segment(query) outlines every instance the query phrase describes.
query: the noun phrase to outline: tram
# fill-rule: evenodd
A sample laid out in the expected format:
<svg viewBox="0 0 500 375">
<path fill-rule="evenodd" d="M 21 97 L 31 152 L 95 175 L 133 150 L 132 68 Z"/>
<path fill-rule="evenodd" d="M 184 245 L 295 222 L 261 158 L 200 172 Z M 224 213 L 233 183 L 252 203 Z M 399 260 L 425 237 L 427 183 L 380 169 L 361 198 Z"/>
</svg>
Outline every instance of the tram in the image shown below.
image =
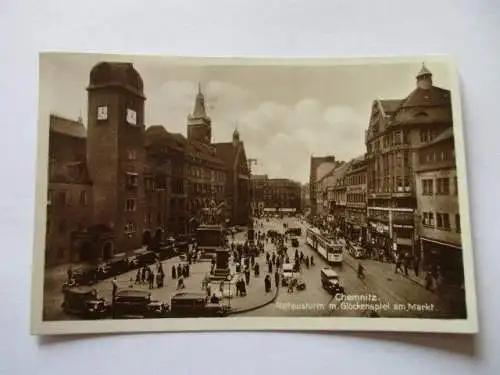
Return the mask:
<svg viewBox="0 0 500 375">
<path fill-rule="evenodd" d="M 323 234 L 316 228 L 307 228 L 306 235 L 306 243 L 318 253 L 323 258 L 330 264 L 342 265 L 343 260 L 344 248 L 344 244 L 341 242 Z"/>
</svg>

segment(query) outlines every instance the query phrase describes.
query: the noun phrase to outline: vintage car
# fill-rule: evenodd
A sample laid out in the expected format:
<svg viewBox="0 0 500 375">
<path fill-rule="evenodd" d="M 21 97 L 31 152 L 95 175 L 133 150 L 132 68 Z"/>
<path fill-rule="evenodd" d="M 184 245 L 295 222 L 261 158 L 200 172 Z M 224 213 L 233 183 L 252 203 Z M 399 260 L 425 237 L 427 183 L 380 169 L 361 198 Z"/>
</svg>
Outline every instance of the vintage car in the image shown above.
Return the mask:
<svg viewBox="0 0 500 375">
<path fill-rule="evenodd" d="M 299 247 L 299 241 L 297 237 L 291 237 L 291 245 L 294 247 Z"/>
<path fill-rule="evenodd" d="M 136 266 L 134 267 L 142 267 L 154 263 L 157 258 L 157 254 L 154 252 L 144 248 L 133 251 L 135 252 L 133 258 L 137 260 L 135 262 Z"/>
<path fill-rule="evenodd" d="M 324 289 L 334 296 L 338 294 L 344 294 L 344 287 L 341 285 L 339 277 L 337 272 L 330 268 L 322 268 L 320 272 L 321 274 L 321 282 Z"/>
<path fill-rule="evenodd" d="M 294 271 L 294 266 L 290 263 L 284 263 L 282 268 L 281 277 L 282 286 L 286 286 L 296 277 L 298 273 Z"/>
<path fill-rule="evenodd" d="M 172 317 L 218 317 L 227 315 L 231 311 L 229 307 L 220 303 L 220 301 L 216 302 L 211 300 L 206 294 L 202 293 L 184 292 L 180 292 L 172 296 L 170 304 L 170 313 Z"/>
<path fill-rule="evenodd" d="M 84 318 L 93 319 L 103 318 L 109 314 L 111 304 L 103 298 L 99 297 L 95 289 L 88 287 L 77 287 L 64 290 L 64 300 L 61 306 L 64 312 L 68 314 L 80 316 Z"/>
<path fill-rule="evenodd" d="M 114 307 L 114 314 L 115 318 L 129 319 L 140 318 L 158 318 L 165 317 L 168 311 L 168 305 L 160 301 L 154 300 L 151 299 L 151 292 L 143 290 L 125 289 L 117 292 L 115 296 Z"/>
<path fill-rule="evenodd" d="M 69 287 L 78 286 L 87 286 L 95 284 L 97 281 L 97 269 L 95 266 L 87 265 L 72 268 L 72 277 L 71 275 L 72 280 L 68 280 L 63 287 L 63 291 Z"/>
<path fill-rule="evenodd" d="M 302 229 L 298 227 L 293 227 L 295 228 L 290 228 L 286 229 L 285 233 L 286 235 L 297 236 L 301 236 L 302 232 Z"/>
</svg>

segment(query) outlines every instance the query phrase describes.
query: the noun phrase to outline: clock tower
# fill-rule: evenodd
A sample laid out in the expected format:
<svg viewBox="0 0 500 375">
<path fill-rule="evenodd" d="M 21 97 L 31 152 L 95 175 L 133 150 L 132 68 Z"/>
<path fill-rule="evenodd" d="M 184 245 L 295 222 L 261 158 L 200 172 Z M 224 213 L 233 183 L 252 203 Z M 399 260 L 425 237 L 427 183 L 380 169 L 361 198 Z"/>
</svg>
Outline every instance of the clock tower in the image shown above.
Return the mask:
<svg viewBox="0 0 500 375">
<path fill-rule="evenodd" d="M 202 143 L 209 144 L 211 143 L 212 130 L 211 129 L 211 120 L 206 113 L 205 100 L 203 93 L 201 91 L 201 86 L 202 85 L 198 84 L 198 93 L 195 100 L 195 104 L 194 109 L 192 114 L 188 116 L 187 130 L 187 134 L 188 140 L 194 140 Z"/>
<path fill-rule="evenodd" d="M 145 153 L 143 142 L 145 129 L 144 116 L 145 97 L 143 91 L 143 81 L 131 63 L 101 62 L 94 66 L 90 74 L 90 80 L 88 88 L 88 113 L 87 158 L 89 172 L 93 185 L 93 211 L 94 225 L 102 226 L 113 230 L 115 241 L 114 245 L 115 253 L 134 250 L 142 246 L 142 228 L 144 221 L 143 205 L 144 199 L 144 188 L 143 171 L 145 163 Z"/>
</svg>

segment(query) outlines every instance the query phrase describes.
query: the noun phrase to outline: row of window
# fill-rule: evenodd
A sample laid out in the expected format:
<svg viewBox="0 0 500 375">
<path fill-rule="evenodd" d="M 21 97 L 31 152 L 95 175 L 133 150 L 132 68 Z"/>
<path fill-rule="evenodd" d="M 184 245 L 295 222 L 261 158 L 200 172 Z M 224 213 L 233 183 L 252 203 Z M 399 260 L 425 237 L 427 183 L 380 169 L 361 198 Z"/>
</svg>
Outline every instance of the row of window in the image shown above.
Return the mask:
<svg viewBox="0 0 500 375">
<path fill-rule="evenodd" d="M 201 184 L 196 183 L 192 184 L 192 191 L 197 194 L 217 194 L 222 193 L 224 189 L 224 185 L 219 185 Z"/>
<path fill-rule="evenodd" d="M 394 192 L 412 192 L 412 180 L 409 175 L 405 176 L 389 176 L 377 178 L 372 177 L 373 183 L 368 183 L 368 190 L 376 192 L 387 192 L 385 193 Z"/>
<path fill-rule="evenodd" d="M 366 174 L 364 173 L 359 173 L 347 177 L 347 185 L 351 186 L 353 185 L 357 185 L 366 184 Z"/>
<path fill-rule="evenodd" d="M 221 181 L 221 182 L 225 180 L 225 175 L 223 171 L 213 170 L 205 168 L 203 168 L 195 166 L 191 166 L 189 169 L 189 175 L 192 177 L 201 178 L 216 181 Z"/>
<path fill-rule="evenodd" d="M 347 202 L 358 203 L 362 203 L 366 202 L 366 193 L 348 193 L 347 196 Z"/>
<path fill-rule="evenodd" d="M 378 139 L 367 145 L 367 152 L 370 153 L 374 151 L 379 151 L 383 148 L 400 145 L 407 145 L 411 143 L 410 138 L 410 130 L 404 130 L 402 131 L 395 131 L 385 135 L 382 139 Z M 426 143 L 430 142 L 435 139 L 438 134 L 437 130 L 433 129 L 420 129 L 420 143 Z"/>
<path fill-rule="evenodd" d="M 436 163 L 439 162 L 449 162 L 455 160 L 455 151 L 451 148 L 447 148 L 445 149 L 433 150 L 429 150 L 420 152 L 419 157 L 419 163 L 423 165 Z"/>
<path fill-rule="evenodd" d="M 453 177 L 453 189 L 451 192 L 450 185 L 450 178 L 446 177 L 441 178 L 431 179 L 422 179 L 422 195 L 426 195 L 430 196 L 435 195 L 450 195 L 450 193 L 454 195 L 458 195 L 458 182 L 457 177 Z"/>
<path fill-rule="evenodd" d="M 433 228 L 450 231 L 453 229 L 450 222 L 450 213 L 444 213 L 424 212 L 422 216 L 422 224 L 427 227 Z M 454 218 L 454 226 L 453 228 L 457 233 L 461 233 L 460 215 L 455 213 Z"/>
<path fill-rule="evenodd" d="M 67 191 L 58 191 L 48 190 L 47 205 L 62 207 L 70 206 L 71 202 L 70 201 L 70 197 Z M 88 190 L 81 190 L 79 195 L 79 199 L 78 204 L 81 206 L 88 206 Z"/>
</svg>

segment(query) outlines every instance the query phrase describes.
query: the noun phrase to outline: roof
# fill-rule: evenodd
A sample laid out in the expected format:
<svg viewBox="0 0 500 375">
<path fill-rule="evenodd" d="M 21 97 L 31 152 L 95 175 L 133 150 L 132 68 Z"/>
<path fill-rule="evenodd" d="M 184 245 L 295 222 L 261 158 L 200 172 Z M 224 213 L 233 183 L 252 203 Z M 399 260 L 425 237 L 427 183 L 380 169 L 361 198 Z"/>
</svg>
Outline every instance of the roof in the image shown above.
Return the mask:
<svg viewBox="0 0 500 375">
<path fill-rule="evenodd" d="M 421 76 L 428 75 L 432 75 L 432 74 L 427 68 L 425 65 L 425 63 L 423 63 L 420 71 L 419 72 L 416 76 L 416 78 L 423 77 Z"/>
<path fill-rule="evenodd" d="M 237 148 L 235 148 L 232 142 L 224 142 L 222 143 L 216 143 L 214 144 L 216 151 L 216 155 L 228 165 L 232 165 L 234 163 L 234 159 L 236 156 Z"/>
<path fill-rule="evenodd" d="M 217 155 L 216 145 L 208 144 L 193 140 L 188 140 L 186 144 L 187 146 L 187 150 L 188 154 L 196 158 L 202 159 L 213 163 L 220 166 L 226 166 L 226 163 Z"/>
<path fill-rule="evenodd" d="M 404 100 L 402 100 L 397 112 L 404 108 L 417 107 L 428 107 L 447 106 L 451 105 L 451 100 L 450 91 L 445 89 L 440 88 L 435 86 L 431 86 L 430 88 L 426 89 L 421 88 L 417 88 L 410 93 Z"/>
<path fill-rule="evenodd" d="M 172 296 L 172 298 L 179 299 L 191 299 L 195 298 L 206 299 L 207 295 L 205 293 L 185 292 L 179 292 Z"/>
<path fill-rule="evenodd" d="M 74 294 L 87 294 L 91 293 L 95 291 L 95 288 L 90 287 L 86 286 L 79 286 L 77 287 L 71 288 L 66 291 L 67 292 Z"/>
<path fill-rule="evenodd" d="M 328 268 L 322 268 L 321 271 L 322 272 L 328 277 L 338 277 L 338 273 L 332 269 Z"/>
<path fill-rule="evenodd" d="M 143 88 L 143 81 L 140 75 L 134 67 L 132 63 L 120 62 L 100 62 L 93 67 L 90 73 L 89 84 L 88 89 L 92 89 L 107 86 L 120 86 L 129 90 L 142 97 L 144 97 Z"/>
<path fill-rule="evenodd" d="M 401 99 L 391 99 L 389 100 L 377 100 L 378 103 L 380 107 L 381 111 L 384 116 L 392 116 L 396 111 L 400 105 L 402 101 Z"/>
<path fill-rule="evenodd" d="M 50 114 L 50 131 L 72 137 L 79 138 L 86 138 L 87 132 L 85 127 L 82 121 L 74 120 L 66 118 L 60 116 L 55 114 Z"/>
<path fill-rule="evenodd" d="M 125 297 L 141 297 L 148 296 L 152 293 L 151 292 L 146 290 L 128 289 L 123 289 L 125 290 L 119 290 L 116 295 L 118 296 Z"/>
</svg>

